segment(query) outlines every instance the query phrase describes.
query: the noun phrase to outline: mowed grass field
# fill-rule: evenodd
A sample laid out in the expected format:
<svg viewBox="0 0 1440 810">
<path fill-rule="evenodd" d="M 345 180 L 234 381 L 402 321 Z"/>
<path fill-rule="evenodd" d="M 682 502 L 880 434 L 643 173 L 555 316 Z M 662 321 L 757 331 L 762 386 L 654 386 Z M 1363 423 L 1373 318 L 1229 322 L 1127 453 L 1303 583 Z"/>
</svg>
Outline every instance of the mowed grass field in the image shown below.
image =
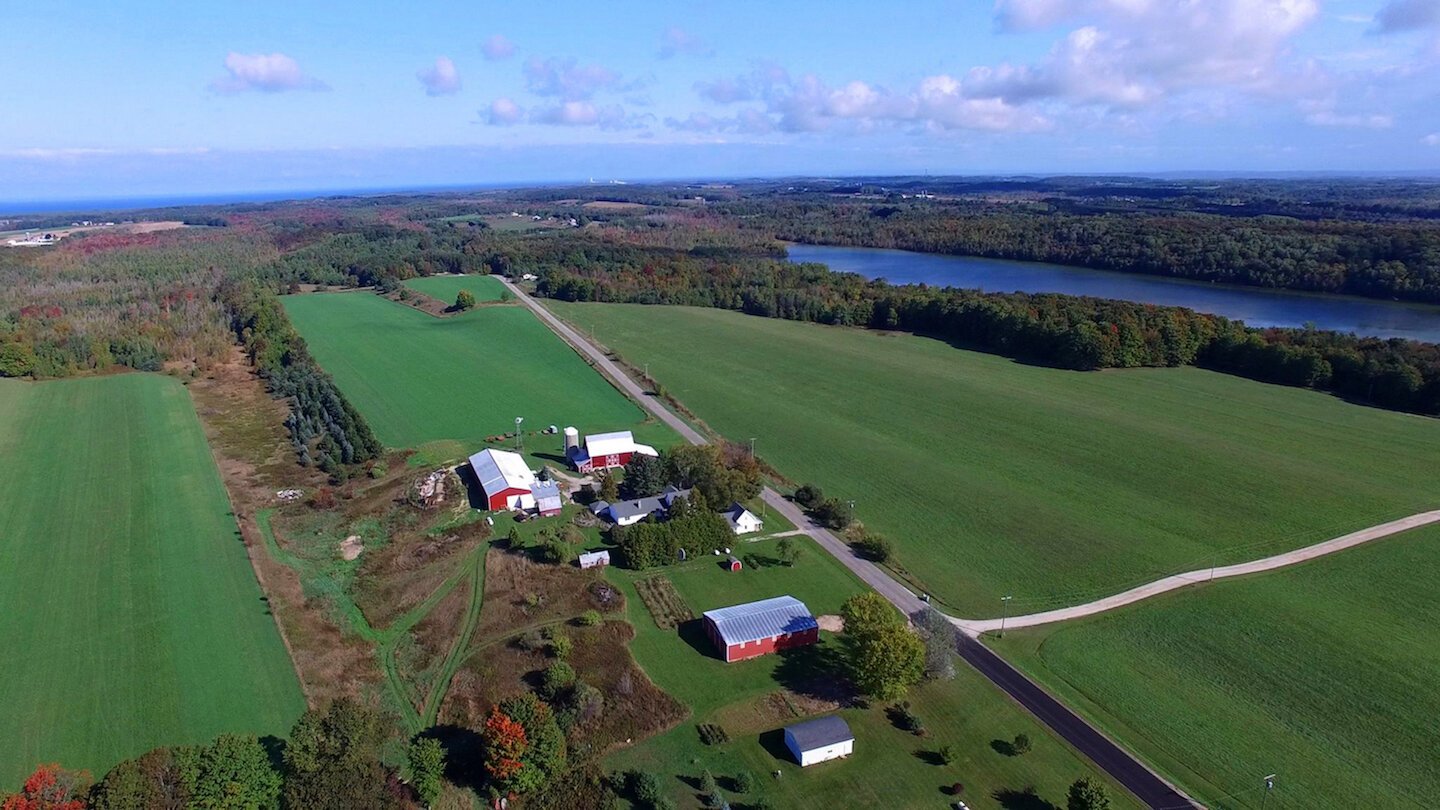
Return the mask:
<svg viewBox="0 0 1440 810">
<path fill-rule="evenodd" d="M 697 623 L 673 631 L 657 627 L 633 583 L 648 576 L 664 575 L 698 618 L 705 610 L 786 594 L 799 598 L 817 615 L 837 612 L 845 599 L 866 589 L 838 561 L 802 536 L 803 554 L 792 568 L 778 564 L 775 539 L 737 545 L 736 554 L 753 554 L 771 564 L 734 573 L 722 570 L 714 558 L 640 572 L 611 568 L 606 575 L 625 592 L 627 617 L 637 630 L 630 649 L 654 682 L 692 708 L 693 714 L 669 732 L 611 755 L 606 766 L 621 770 L 636 768 L 654 773 L 680 808 L 700 807 L 695 787 L 704 769 L 712 771 L 735 806 L 744 806 L 762 797 L 778 810 L 830 807 L 924 808 L 948 806 L 942 788 L 958 781 L 967 786 L 963 798 L 975 808 L 1042 808 L 1063 806 L 1065 790 L 1074 779 L 1088 774 L 1108 783 L 1115 810 L 1137 806 L 1124 790 L 1108 781 L 970 668 L 957 661 L 957 679 L 920 685 L 908 698 L 929 731 L 923 739 L 895 727 L 882 704 L 840 710 L 856 737 L 855 754 L 849 759 L 801 769 L 782 751 L 776 730 L 801 718 L 784 707 L 798 698 L 780 698 L 783 689 L 805 696 L 830 686 L 829 677 L 816 671 L 814 662 L 830 660 L 841 650 L 838 638 L 825 631 L 820 645 L 792 657 L 775 655 L 729 664 L 718 659 Z M 992 744 L 1025 732 L 1035 745 L 1027 756 L 1006 756 Z M 695 725 L 714 722 L 726 730 L 730 742 L 707 746 L 700 741 Z M 729 790 L 730 780 L 743 770 L 755 777 L 759 788 L 748 796 Z M 934 754 L 942 745 L 953 745 L 958 757 L 951 765 L 940 765 Z M 1029 786 L 1034 786 L 1039 800 L 1022 793 Z"/>
<path fill-rule="evenodd" d="M 13 790 L 37 763 L 54 761 L 100 775 L 118 761 L 157 746 L 203 742 L 222 732 L 284 735 L 305 707 L 299 684 L 247 558 L 220 479 L 186 389 L 174 379 L 156 375 L 128 375 L 33 384 L 0 379 L 0 649 L 6 651 L 0 709 L 0 785 Z"/>
<path fill-rule="evenodd" d="M 734 439 L 757 437 L 756 451 L 788 478 L 819 483 L 828 495 L 855 500 L 859 519 L 894 540 L 900 564 L 960 616 L 998 616 L 1003 595 L 1013 595 L 1012 613 L 1022 613 L 1087 601 L 1169 573 L 1255 558 L 1440 505 L 1440 492 L 1433 485 L 1440 433 L 1437 420 L 1358 406 L 1311 391 L 1268 385 L 1192 368 L 1081 373 L 1029 366 L 930 339 L 761 318 L 715 309 L 547 302 L 555 311 L 650 373 L 713 428 Z"/>
<path fill-rule="evenodd" d="M 1156 763 L 1211 807 L 1259 807 L 1261 777 L 1278 774 L 1267 808 L 1367 807 L 1434 807 L 1440 794 L 1440 737 L 1434 728 L 1440 712 L 1440 589 L 1434 574 L 1440 567 L 1440 527 L 1427 527 L 1290 569 L 1243 580 L 1224 581 L 1079 623 L 1007 633 L 997 648 L 1075 706 Z"/>
<path fill-rule="evenodd" d="M 514 418 L 523 417 L 526 431 L 574 425 L 584 434 L 626 429 L 635 430 L 637 440 L 665 447 L 677 441 L 672 431 L 645 421 L 645 415 L 523 307 L 491 306 L 440 319 L 365 292 L 286 296 L 283 306 L 315 357 L 365 417 L 380 440 L 389 447 L 413 447 L 444 440 L 460 443 L 462 452 L 474 452 L 485 437 L 514 430 Z M 564 438 L 554 435 L 527 440 L 527 452 L 558 455 Z"/>
<path fill-rule="evenodd" d="M 497 278 L 487 275 L 448 275 L 417 278 L 406 280 L 403 285 L 440 300 L 453 303 L 460 290 L 469 290 L 475 297 L 477 302 L 500 301 L 505 290 L 504 286 Z"/>
</svg>

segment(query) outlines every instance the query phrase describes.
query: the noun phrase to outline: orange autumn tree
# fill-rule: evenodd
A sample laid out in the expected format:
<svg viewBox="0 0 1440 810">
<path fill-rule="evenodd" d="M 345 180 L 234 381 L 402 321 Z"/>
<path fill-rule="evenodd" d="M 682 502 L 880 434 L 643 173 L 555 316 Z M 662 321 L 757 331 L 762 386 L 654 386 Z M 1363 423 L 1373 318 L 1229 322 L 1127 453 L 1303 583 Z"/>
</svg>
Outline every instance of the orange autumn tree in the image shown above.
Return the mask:
<svg viewBox="0 0 1440 810">
<path fill-rule="evenodd" d="M 0 805 L 0 810 L 85 810 L 86 803 L 83 797 L 87 780 L 85 776 L 64 771 L 58 764 L 39 765 L 34 773 L 24 781 L 21 793 L 9 795 Z"/>
<path fill-rule="evenodd" d="M 486 720 L 482 735 L 484 742 L 484 767 L 491 780 L 502 786 L 523 767 L 521 759 L 528 747 L 528 743 L 524 727 L 506 714 L 497 706 L 493 706 Z"/>
</svg>

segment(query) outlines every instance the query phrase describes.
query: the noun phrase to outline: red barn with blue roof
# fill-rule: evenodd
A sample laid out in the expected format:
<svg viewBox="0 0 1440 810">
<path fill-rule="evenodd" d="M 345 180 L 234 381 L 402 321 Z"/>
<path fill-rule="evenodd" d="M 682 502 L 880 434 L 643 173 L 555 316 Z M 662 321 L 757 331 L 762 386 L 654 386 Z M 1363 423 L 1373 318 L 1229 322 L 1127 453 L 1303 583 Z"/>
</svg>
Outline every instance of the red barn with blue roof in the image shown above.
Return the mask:
<svg viewBox="0 0 1440 810">
<path fill-rule="evenodd" d="M 787 595 L 705 612 L 703 618 L 707 634 L 725 661 L 730 662 L 752 658 L 779 650 L 813 644 L 818 641 L 818 622 L 803 603 L 793 597 Z"/>
</svg>

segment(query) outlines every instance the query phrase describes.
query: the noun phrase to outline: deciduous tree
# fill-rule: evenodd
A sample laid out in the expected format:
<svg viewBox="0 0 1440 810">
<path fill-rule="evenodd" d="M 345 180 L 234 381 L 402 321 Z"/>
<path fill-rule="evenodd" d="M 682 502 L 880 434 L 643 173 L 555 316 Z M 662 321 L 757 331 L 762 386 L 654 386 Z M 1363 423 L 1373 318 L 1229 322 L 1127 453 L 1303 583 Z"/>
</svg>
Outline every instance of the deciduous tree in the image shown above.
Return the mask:
<svg viewBox="0 0 1440 810">
<path fill-rule="evenodd" d="M 1111 805 L 1108 794 L 1103 785 L 1088 777 L 1082 777 L 1071 784 L 1067 797 L 1067 810 L 1109 810 Z"/>
<path fill-rule="evenodd" d="M 429 737 L 419 737 L 412 741 L 407 751 L 407 757 L 411 773 L 411 784 L 422 803 L 428 806 L 432 805 L 441 794 L 445 764 L 445 750 L 440 741 Z"/>
<path fill-rule="evenodd" d="M 19 793 L 8 796 L 0 804 L 0 810 L 85 810 L 86 805 L 85 798 L 89 781 L 85 774 L 66 771 L 56 764 L 42 764 L 24 782 Z"/>
</svg>

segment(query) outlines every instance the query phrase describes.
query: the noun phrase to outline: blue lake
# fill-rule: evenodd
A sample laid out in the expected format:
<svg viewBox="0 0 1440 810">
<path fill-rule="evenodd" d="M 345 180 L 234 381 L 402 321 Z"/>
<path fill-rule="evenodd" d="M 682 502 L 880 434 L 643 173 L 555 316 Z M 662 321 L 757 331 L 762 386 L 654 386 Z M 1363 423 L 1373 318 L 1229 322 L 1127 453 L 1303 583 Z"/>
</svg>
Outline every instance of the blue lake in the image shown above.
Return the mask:
<svg viewBox="0 0 1440 810">
<path fill-rule="evenodd" d="M 833 269 L 899 284 L 919 284 L 977 289 L 993 292 L 1061 293 L 1183 307 L 1241 321 L 1257 327 L 1301 327 L 1311 322 L 1320 329 L 1388 338 L 1393 337 L 1440 343 L 1440 306 L 1227 285 L 1048 264 L 879 249 L 804 245 L 789 245 L 789 259 L 794 262 L 820 262 Z"/>
</svg>

